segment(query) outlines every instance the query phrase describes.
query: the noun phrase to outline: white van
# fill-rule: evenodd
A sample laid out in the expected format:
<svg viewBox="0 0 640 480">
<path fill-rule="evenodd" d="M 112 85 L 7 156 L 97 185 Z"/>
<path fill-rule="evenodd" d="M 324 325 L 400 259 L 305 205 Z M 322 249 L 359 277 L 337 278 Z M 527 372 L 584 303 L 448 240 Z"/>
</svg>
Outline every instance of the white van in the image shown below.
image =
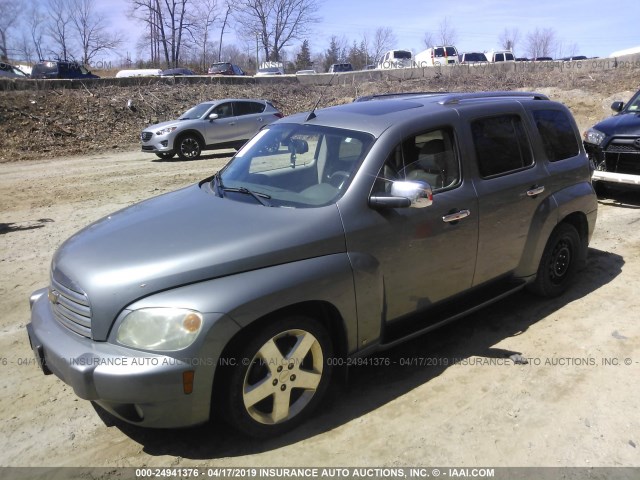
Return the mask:
<svg viewBox="0 0 640 480">
<path fill-rule="evenodd" d="M 126 70 L 121 70 L 116 73 L 115 77 L 118 78 L 134 77 L 143 76 L 158 76 L 162 73 L 162 69 L 130 69 Z"/>
<path fill-rule="evenodd" d="M 377 68 L 382 69 L 407 68 L 412 67 L 413 59 L 413 55 L 411 51 L 405 50 L 390 50 L 384 55 L 378 64 Z"/>
<path fill-rule="evenodd" d="M 489 62 L 493 63 L 504 62 L 515 62 L 515 58 L 513 54 L 510 50 L 504 50 L 502 51 L 490 51 L 485 53 L 486 56 Z"/>
<path fill-rule="evenodd" d="M 421 68 L 435 66 L 454 65 L 459 63 L 458 51 L 455 46 L 448 45 L 446 46 L 435 46 L 427 49 L 415 55 L 415 66 Z"/>
</svg>

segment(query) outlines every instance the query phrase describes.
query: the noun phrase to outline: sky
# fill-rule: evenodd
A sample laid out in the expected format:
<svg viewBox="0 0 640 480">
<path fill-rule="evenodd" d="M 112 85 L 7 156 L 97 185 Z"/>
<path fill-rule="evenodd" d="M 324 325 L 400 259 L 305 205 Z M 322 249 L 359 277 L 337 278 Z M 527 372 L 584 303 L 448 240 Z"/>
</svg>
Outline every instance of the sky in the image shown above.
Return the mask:
<svg viewBox="0 0 640 480">
<path fill-rule="evenodd" d="M 640 28 L 637 23 L 640 16 L 640 0 L 611 0 L 607 3 L 600 0 L 413 0 L 318 0 L 319 10 L 316 14 L 321 18 L 309 40 L 312 52 L 321 52 L 327 49 L 332 35 L 346 39 L 348 46 L 355 40 L 359 43 L 365 33 L 371 37 L 378 27 L 390 28 L 398 39 L 395 48 L 419 52 L 425 48 L 423 41 L 425 32 L 431 32 L 437 39 L 440 25 L 445 20 L 456 31 L 456 46 L 459 52 L 496 50 L 500 49 L 498 38 L 505 29 L 518 29 L 520 35 L 514 49 L 517 56 L 525 56 L 526 35 L 536 29 L 552 28 L 555 32 L 556 39 L 563 47 L 562 57 L 568 55 L 575 44 L 575 55 L 607 57 L 614 51 L 640 46 Z M 128 0 L 96 0 L 96 6 L 105 12 L 114 25 L 123 30 L 128 38 L 132 57 L 136 57 L 134 43 L 141 25 L 130 21 L 126 14 Z M 232 32 L 224 36 L 224 42 L 236 43 Z M 298 49 L 300 41 L 287 48 L 293 52 Z"/>
</svg>

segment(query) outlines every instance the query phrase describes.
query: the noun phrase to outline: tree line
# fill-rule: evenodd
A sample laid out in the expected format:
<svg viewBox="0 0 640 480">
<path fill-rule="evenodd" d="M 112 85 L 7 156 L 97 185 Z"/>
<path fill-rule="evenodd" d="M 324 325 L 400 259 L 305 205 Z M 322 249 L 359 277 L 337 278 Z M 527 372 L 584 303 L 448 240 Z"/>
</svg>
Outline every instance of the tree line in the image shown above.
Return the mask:
<svg viewBox="0 0 640 480">
<path fill-rule="evenodd" d="M 313 53 L 309 39 L 313 28 L 320 21 L 318 0 L 127 0 L 127 16 L 140 24 L 136 46 L 138 55 L 147 60 L 136 62 L 139 67 L 151 66 L 168 68 L 189 65 L 204 72 L 214 61 L 232 61 L 249 70 L 256 69 L 256 60 L 283 62 L 289 71 L 312 68 L 323 72 L 333 63 L 350 62 L 356 70 L 376 64 L 386 51 L 397 47 L 397 39 L 391 27 L 380 27 L 356 40 L 332 36 L 326 49 Z M 107 55 L 120 55 L 122 67 L 131 64 L 130 53 L 122 54 L 125 38 L 124 32 L 113 26 L 94 0 L 0 0 L 0 60 L 5 61 L 14 58 L 32 63 L 40 59 L 74 60 L 88 65 Z M 556 54 L 563 49 L 553 29 L 538 29 L 521 37 L 518 29 L 505 29 L 498 37 L 500 48 L 523 52 L 531 58 Z M 457 33 L 450 20 L 446 17 L 434 31 L 426 31 L 423 38 L 424 49 L 437 44 L 456 45 Z M 224 36 L 233 30 L 239 44 L 227 43 Z M 564 50 L 566 55 L 575 55 L 577 48 L 575 44 Z M 293 53 L 289 48 L 296 44 L 300 46 Z"/>
</svg>

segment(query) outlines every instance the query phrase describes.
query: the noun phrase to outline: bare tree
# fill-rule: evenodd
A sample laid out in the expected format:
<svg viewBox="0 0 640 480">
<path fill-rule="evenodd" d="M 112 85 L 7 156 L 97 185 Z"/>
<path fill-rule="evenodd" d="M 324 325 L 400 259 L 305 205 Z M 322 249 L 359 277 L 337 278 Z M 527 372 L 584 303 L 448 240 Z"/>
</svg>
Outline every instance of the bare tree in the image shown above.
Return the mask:
<svg viewBox="0 0 640 480">
<path fill-rule="evenodd" d="M 220 32 L 220 38 L 218 46 L 218 62 L 222 61 L 221 60 L 222 49 L 223 41 L 222 43 L 224 31 L 227 25 L 228 25 L 229 17 L 232 11 L 232 6 L 230 1 L 227 1 L 226 6 L 226 12 L 222 24 Z M 257 70 L 257 65 L 256 68 Z"/>
<path fill-rule="evenodd" d="M 427 31 L 428 32 L 425 32 L 423 37 L 423 41 L 425 48 L 430 48 L 434 46 L 435 42 L 434 43 L 434 38 L 432 33 Z"/>
<path fill-rule="evenodd" d="M 549 57 L 556 49 L 556 40 L 555 31 L 550 28 L 540 30 L 537 27 L 536 30 L 527 35 L 527 42 L 526 51 L 530 58 Z"/>
<path fill-rule="evenodd" d="M 71 10 L 72 28 L 82 51 L 82 63 L 89 65 L 91 61 L 97 54 L 106 51 L 114 50 L 123 42 L 122 35 L 118 32 L 113 33 L 109 32 L 107 23 L 104 17 L 95 11 L 95 2 L 92 0 L 72 0 L 71 4 L 72 8 Z"/>
<path fill-rule="evenodd" d="M 234 16 L 239 27 L 238 34 L 248 39 L 258 38 L 264 52 L 265 59 L 279 61 L 281 50 L 295 40 L 301 40 L 309 33 L 311 26 L 319 21 L 315 14 L 319 8 L 316 0 L 239 0 L 235 2 Z"/>
<path fill-rule="evenodd" d="M 32 45 L 37 60 L 44 59 L 44 38 L 46 15 L 34 4 L 31 9 L 27 13 L 28 22 L 27 25 L 29 38 L 25 40 L 25 47 L 23 53 L 25 59 L 31 61 L 30 49 L 28 46 L 28 39 Z"/>
<path fill-rule="evenodd" d="M 46 32 L 50 39 L 56 51 L 50 51 L 63 60 L 67 60 L 71 53 L 70 49 L 71 37 L 70 26 L 72 21 L 70 5 L 68 0 L 48 0 L 48 8 L 49 18 L 47 23 Z"/>
<path fill-rule="evenodd" d="M 500 46 L 505 50 L 509 50 L 514 53 L 515 47 L 518 41 L 519 37 L 519 32 L 517 28 L 509 29 L 505 28 L 503 32 L 500 35 L 498 39 Z"/>
<path fill-rule="evenodd" d="M 0 0 L 0 27 L 0 60 L 7 61 L 9 52 L 8 41 L 9 37 L 8 33 L 17 23 L 23 9 L 23 5 L 20 1 L 10 0 Z"/>
<path fill-rule="evenodd" d="M 442 45 L 451 45 L 455 43 L 457 38 L 457 34 L 455 30 L 449 23 L 448 17 L 444 17 L 446 18 L 440 23 L 439 28 L 439 40 Z"/>
<path fill-rule="evenodd" d="M 194 24 L 193 35 L 193 42 L 201 51 L 201 58 L 198 62 L 204 70 L 208 62 L 208 47 L 211 42 L 210 35 L 210 31 L 218 19 L 219 8 L 217 0 L 197 0 L 195 6 L 192 23 Z"/>
<path fill-rule="evenodd" d="M 397 42 L 397 38 L 391 29 L 387 27 L 380 27 L 376 29 L 371 46 L 372 50 L 371 52 L 372 60 L 375 63 L 379 62 L 383 56 L 385 52 L 394 48 Z"/>
<path fill-rule="evenodd" d="M 162 50 L 167 67 L 174 67 L 179 64 L 181 49 L 183 45 L 183 35 L 187 32 L 192 32 L 193 26 L 193 19 L 187 8 L 188 0 L 130 0 L 134 14 L 137 19 L 147 24 L 149 31 L 147 40 L 151 48 L 152 62 L 155 58 L 159 62 L 160 50 Z"/>
</svg>

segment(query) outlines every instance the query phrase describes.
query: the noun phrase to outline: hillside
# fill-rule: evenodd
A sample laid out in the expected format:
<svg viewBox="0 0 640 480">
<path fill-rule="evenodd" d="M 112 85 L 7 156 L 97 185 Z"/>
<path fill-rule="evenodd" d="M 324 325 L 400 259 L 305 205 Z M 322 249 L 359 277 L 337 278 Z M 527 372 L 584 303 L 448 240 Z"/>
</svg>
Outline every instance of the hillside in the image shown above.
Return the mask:
<svg viewBox="0 0 640 480">
<path fill-rule="evenodd" d="M 640 69 L 621 69 L 607 71 L 559 73 L 555 71 L 476 73 L 455 77 L 443 76 L 427 79 L 396 81 L 384 81 L 345 85 L 311 86 L 297 83 L 236 85 L 210 84 L 178 85 L 158 84 L 122 87 L 112 86 L 93 88 L 53 90 L 0 91 L 0 163 L 121 149 L 135 149 L 140 131 L 149 124 L 174 118 L 193 105 L 205 100 L 228 97 L 268 98 L 286 114 L 309 110 L 322 95 L 320 107 L 350 102 L 358 95 L 404 91 L 471 91 L 494 90 L 529 90 L 538 91 L 566 104 L 573 111 L 581 131 L 610 114 L 609 105 L 614 99 L 627 100 L 640 86 Z M 127 109 L 129 99 L 136 110 Z"/>
</svg>

